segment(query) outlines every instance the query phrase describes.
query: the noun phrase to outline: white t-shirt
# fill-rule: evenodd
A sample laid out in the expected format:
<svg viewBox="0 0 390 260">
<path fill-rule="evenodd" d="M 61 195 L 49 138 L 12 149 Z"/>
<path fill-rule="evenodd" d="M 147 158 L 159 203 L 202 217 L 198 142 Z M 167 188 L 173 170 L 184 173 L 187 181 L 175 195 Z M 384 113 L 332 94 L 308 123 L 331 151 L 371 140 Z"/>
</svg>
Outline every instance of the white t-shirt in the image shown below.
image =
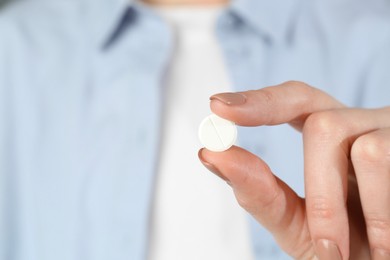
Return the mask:
<svg viewBox="0 0 390 260">
<path fill-rule="evenodd" d="M 209 98 L 212 94 L 231 90 L 230 81 L 214 31 L 217 17 L 224 7 L 170 7 L 154 8 L 171 26 L 175 43 L 173 55 L 165 83 L 166 104 L 165 104 L 162 146 L 154 200 L 149 260 L 248 260 L 253 259 L 249 234 L 246 218 L 246 214 L 238 205 L 231 189 L 226 183 L 206 170 L 197 157 L 197 153 L 201 146 L 197 137 L 198 126 L 202 119 L 210 113 L 209 104 Z"/>
</svg>

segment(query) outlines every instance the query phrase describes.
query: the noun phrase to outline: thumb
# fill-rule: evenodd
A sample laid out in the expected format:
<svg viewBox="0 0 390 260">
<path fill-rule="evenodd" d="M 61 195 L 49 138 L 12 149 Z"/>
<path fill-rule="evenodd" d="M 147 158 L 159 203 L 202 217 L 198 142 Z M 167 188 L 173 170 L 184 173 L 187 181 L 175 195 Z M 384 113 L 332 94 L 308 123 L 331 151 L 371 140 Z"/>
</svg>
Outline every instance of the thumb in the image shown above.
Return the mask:
<svg viewBox="0 0 390 260">
<path fill-rule="evenodd" d="M 315 253 L 313 248 L 309 231 L 306 219 L 304 200 L 298 196 L 291 188 L 273 174 L 267 164 L 255 155 L 239 147 L 234 146 L 225 152 L 214 153 L 206 149 L 199 150 L 199 158 L 206 167 L 213 172 L 227 181 L 232 187 L 239 204 L 247 211 L 261 224 L 272 233 L 280 247 L 287 253 L 296 259 L 312 259 Z"/>
</svg>

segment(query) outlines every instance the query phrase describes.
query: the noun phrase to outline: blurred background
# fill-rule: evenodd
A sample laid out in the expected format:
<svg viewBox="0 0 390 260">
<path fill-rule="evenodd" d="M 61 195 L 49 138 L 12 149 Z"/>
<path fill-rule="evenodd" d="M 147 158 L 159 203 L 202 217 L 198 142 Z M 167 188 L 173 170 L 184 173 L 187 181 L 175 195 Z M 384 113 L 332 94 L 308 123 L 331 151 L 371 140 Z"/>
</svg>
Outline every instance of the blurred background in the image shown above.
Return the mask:
<svg viewBox="0 0 390 260">
<path fill-rule="evenodd" d="M 0 0 L 0 8 L 2 8 L 6 2 L 9 2 L 11 0 Z"/>
</svg>

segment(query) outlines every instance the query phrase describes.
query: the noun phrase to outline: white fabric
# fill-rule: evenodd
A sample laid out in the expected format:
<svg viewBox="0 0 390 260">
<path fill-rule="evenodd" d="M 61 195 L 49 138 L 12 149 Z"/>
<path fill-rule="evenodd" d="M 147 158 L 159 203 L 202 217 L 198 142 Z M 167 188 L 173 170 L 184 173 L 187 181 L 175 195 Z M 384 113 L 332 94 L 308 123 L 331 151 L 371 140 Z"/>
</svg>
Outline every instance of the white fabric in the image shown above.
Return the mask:
<svg viewBox="0 0 390 260">
<path fill-rule="evenodd" d="M 176 7 L 156 8 L 157 12 L 172 26 L 175 45 L 172 59 L 165 86 L 166 94 L 166 104 L 164 114 L 163 139 L 153 212 L 151 239 L 149 260 L 214 260 L 218 259 L 229 260 L 253 260 L 249 235 L 246 219 L 246 215 L 238 205 L 229 186 L 202 166 L 197 157 L 197 152 L 201 147 L 197 135 L 198 126 L 204 117 L 210 114 L 209 103 L 209 98 L 213 93 L 230 91 L 230 82 L 214 32 L 216 19 L 222 7 L 189 8 Z"/>
</svg>

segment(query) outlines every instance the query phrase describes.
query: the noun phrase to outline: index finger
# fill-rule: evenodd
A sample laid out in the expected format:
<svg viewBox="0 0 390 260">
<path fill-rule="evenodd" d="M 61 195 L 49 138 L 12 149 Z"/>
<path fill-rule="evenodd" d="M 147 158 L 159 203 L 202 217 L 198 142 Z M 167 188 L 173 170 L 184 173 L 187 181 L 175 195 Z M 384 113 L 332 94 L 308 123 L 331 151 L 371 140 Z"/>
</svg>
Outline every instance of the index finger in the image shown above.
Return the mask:
<svg viewBox="0 0 390 260">
<path fill-rule="evenodd" d="M 300 131 L 307 116 L 315 112 L 345 107 L 344 105 L 324 92 L 301 82 L 293 81 L 289 81 L 278 85 L 260 89 L 237 93 L 223 93 L 214 95 L 210 98 L 211 102 L 210 105 L 212 111 L 222 117 L 230 120 L 239 125 L 246 126 L 274 125 L 286 123 L 289 123 Z"/>
</svg>

